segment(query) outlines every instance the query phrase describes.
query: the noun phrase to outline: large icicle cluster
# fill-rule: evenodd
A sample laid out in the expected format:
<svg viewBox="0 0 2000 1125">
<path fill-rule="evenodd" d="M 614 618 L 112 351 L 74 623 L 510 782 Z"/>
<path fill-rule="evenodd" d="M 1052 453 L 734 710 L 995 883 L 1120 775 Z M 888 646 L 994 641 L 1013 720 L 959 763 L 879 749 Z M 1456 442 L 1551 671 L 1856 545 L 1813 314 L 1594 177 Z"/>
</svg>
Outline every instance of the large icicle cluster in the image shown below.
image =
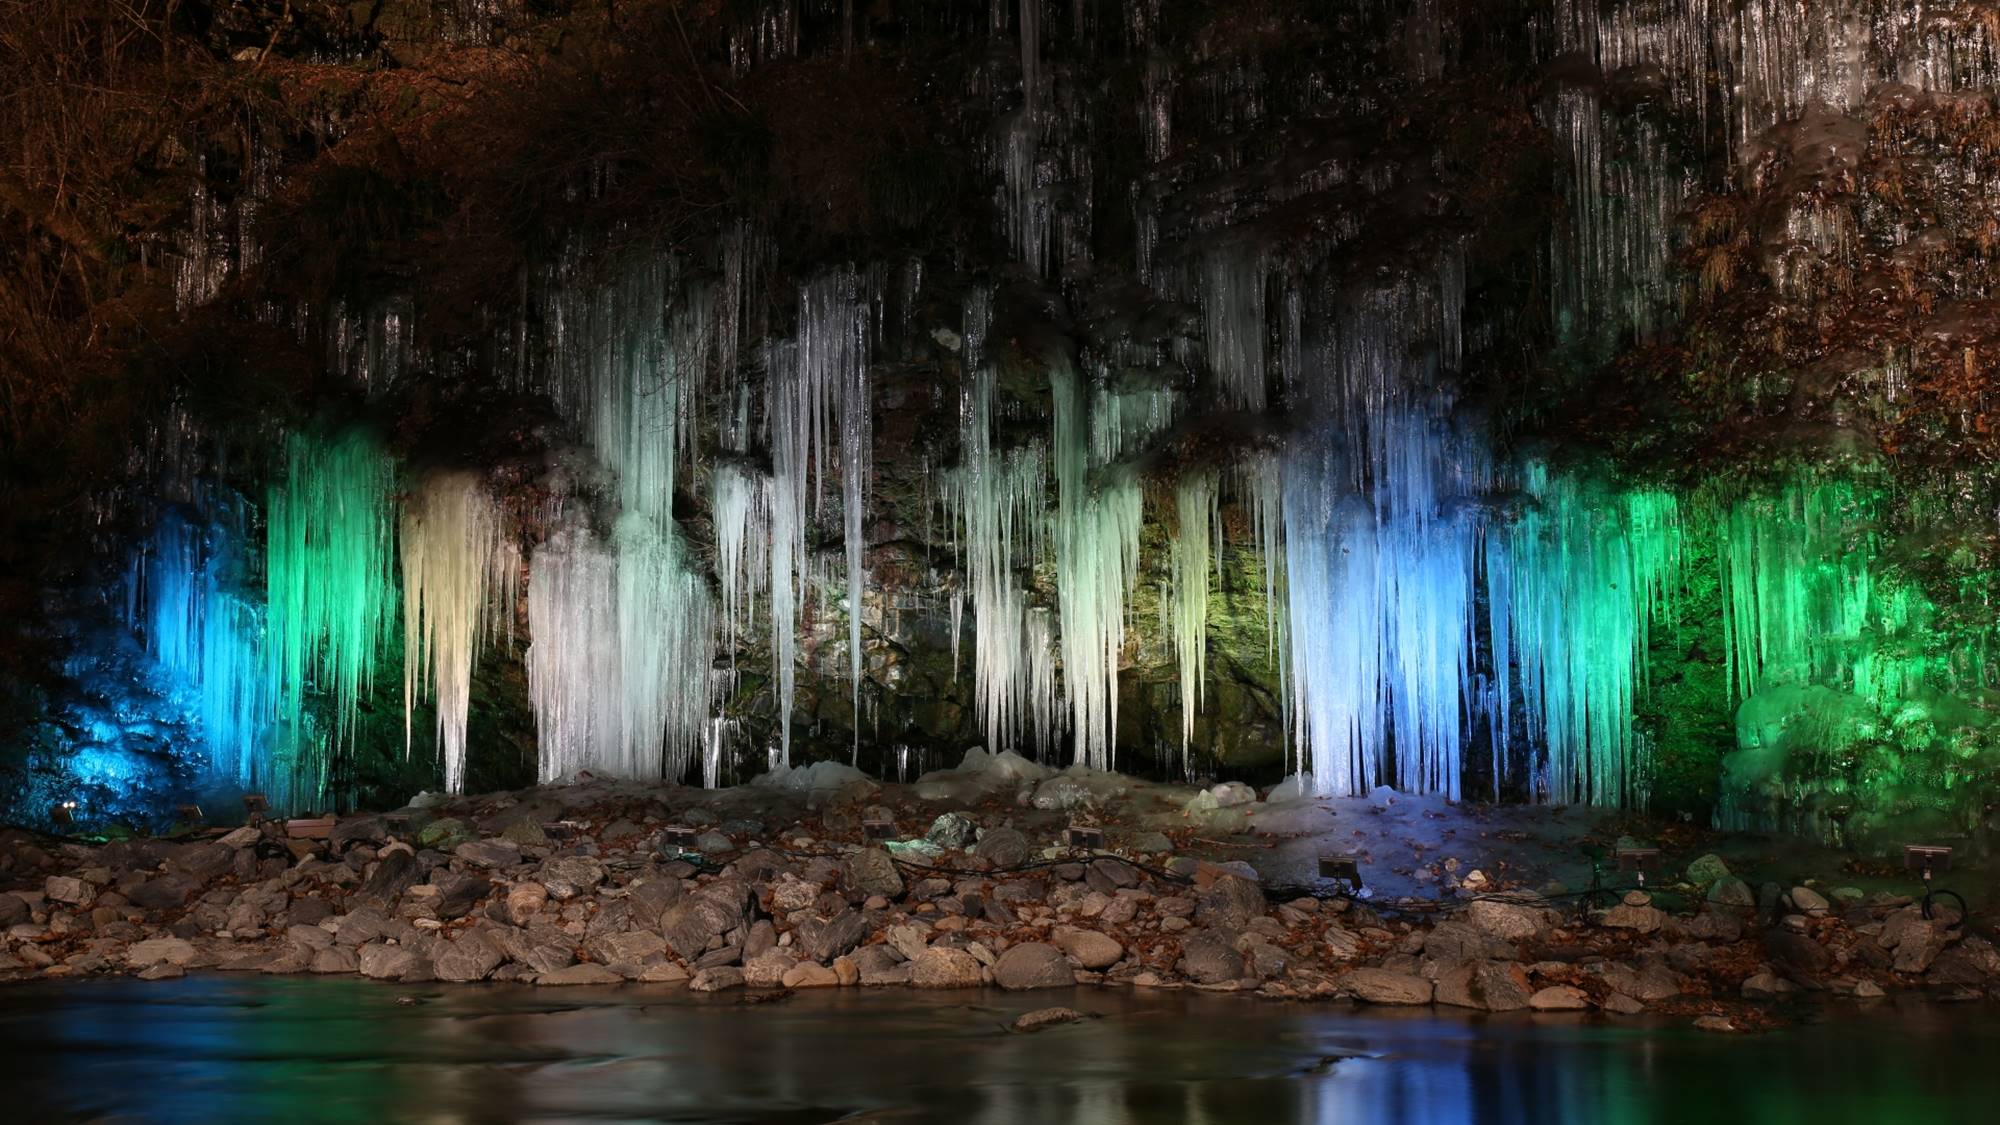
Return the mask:
<svg viewBox="0 0 2000 1125">
<path fill-rule="evenodd" d="M 677 283 L 677 262 L 663 255 L 634 254 L 608 286 L 558 286 L 550 316 L 559 327 L 553 342 L 552 393 L 559 407 L 582 427 L 600 464 L 613 475 L 616 507 L 608 540 L 596 534 L 582 499 L 562 509 L 558 532 L 533 555 L 529 591 L 530 647 L 526 658 L 541 741 L 540 773 L 546 781 L 586 770 L 633 778 L 680 777 L 708 735 L 716 683 L 713 676 L 714 604 L 705 578 L 681 544 L 672 513 L 681 461 L 690 450 L 695 387 L 705 367 L 709 340 L 707 291 Z"/>
<path fill-rule="evenodd" d="M 424 479 L 412 492 L 402 512 L 400 545 L 404 593 L 404 687 L 406 744 L 411 737 L 412 711 L 421 693 L 434 701 L 446 787 L 452 793 L 463 792 L 473 663 L 497 624 L 510 631 L 521 560 L 495 497 L 474 472 L 436 473 Z"/>
<path fill-rule="evenodd" d="M 796 690 L 797 641 L 805 593 L 822 580 L 823 570 L 813 551 L 809 533 L 818 518 L 831 471 L 837 473 L 841 489 L 846 565 L 849 659 L 858 741 L 863 654 L 862 638 L 867 490 L 872 461 L 872 410 L 868 374 L 872 302 L 865 297 L 860 279 L 850 267 L 823 275 L 801 287 L 797 339 L 774 343 L 767 348 L 767 416 L 772 454 L 772 494 L 770 499 L 769 582 L 774 661 L 779 682 L 780 762 L 790 763 L 790 715 Z"/>
<path fill-rule="evenodd" d="M 361 700 L 371 690 L 378 654 L 392 634 L 391 617 L 396 605 L 395 562 L 394 464 L 377 438 L 362 429 L 336 435 L 298 434 L 287 441 L 284 478 L 269 491 L 266 561 L 268 631 L 267 656 L 273 671 L 269 703 L 277 740 L 274 757 L 294 763 L 272 771 L 285 804 L 314 800 L 325 794 L 330 759 L 349 738 Z M 306 707 L 311 689 L 330 696 L 334 730 L 314 730 Z"/>
<path fill-rule="evenodd" d="M 133 555 L 127 587 L 127 623 L 144 637 L 148 651 L 176 682 L 192 694 L 210 769 L 218 777 L 245 786 L 267 784 L 268 767 L 261 755 L 268 718 L 262 602 L 248 590 L 250 552 L 247 506 L 231 496 L 204 503 L 192 519 L 176 509 L 162 512 L 150 537 Z"/>
<path fill-rule="evenodd" d="M 1496 688 L 1491 705 L 1496 784 L 1502 775 L 1509 738 L 1507 701 L 1518 687 L 1531 742 L 1540 749 L 1535 787 L 1546 800 L 1604 805 L 1640 805 L 1646 796 L 1643 760 L 1631 719 L 1644 683 L 1650 621 L 1667 609 L 1680 576 L 1682 530 L 1677 501 L 1669 494 L 1653 490 L 1616 491 L 1557 474 L 1537 462 L 1526 467 L 1523 488 L 1531 503 L 1508 528 L 1489 533 L 1484 557 Z"/>
<path fill-rule="evenodd" d="M 990 295 L 980 289 L 968 300 L 964 318 L 963 350 L 964 382 L 960 412 L 960 463 L 943 498 L 962 535 L 960 557 L 975 620 L 974 675 L 976 706 L 991 751 L 1031 746 L 1037 758 L 1046 756 L 1061 728 L 1059 684 L 1053 663 L 1054 637 L 1047 610 L 1031 606 L 1017 572 L 1032 567 L 1044 550 L 1047 469 L 1045 448 L 1038 442 L 1003 451 L 993 445 L 996 373 L 984 350 L 990 310 Z"/>
</svg>

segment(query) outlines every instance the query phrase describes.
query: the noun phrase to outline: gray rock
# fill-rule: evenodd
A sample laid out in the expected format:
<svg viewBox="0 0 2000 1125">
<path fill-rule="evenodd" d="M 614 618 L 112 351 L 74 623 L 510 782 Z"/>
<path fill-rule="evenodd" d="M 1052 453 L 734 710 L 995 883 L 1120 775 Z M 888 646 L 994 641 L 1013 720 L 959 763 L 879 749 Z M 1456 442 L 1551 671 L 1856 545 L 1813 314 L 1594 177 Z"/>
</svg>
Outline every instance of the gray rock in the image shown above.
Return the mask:
<svg viewBox="0 0 2000 1125">
<path fill-rule="evenodd" d="M 840 879 L 843 890 L 863 897 L 877 895 L 892 899 L 902 894 L 905 884 L 889 853 L 882 848 L 865 848 L 851 855 L 843 862 Z"/>
<path fill-rule="evenodd" d="M 1833 963 L 1833 954 L 1824 946 L 1806 934 L 1784 929 L 1768 931 L 1765 937 L 1766 954 L 1773 965 L 1787 976 L 1801 983 L 1817 986 L 1819 976 Z"/>
<path fill-rule="evenodd" d="M 417 966 L 418 958 L 411 951 L 401 946 L 394 946 L 379 942 L 374 942 L 360 947 L 357 952 L 358 967 L 360 974 L 371 979 L 388 980 L 400 979 Z"/>
<path fill-rule="evenodd" d="M 628 931 L 600 935 L 586 942 L 586 948 L 594 959 L 608 965 L 639 965 L 664 955 L 667 950 L 667 942 L 659 935 L 649 931 Z"/>
<path fill-rule="evenodd" d="M 479 867 L 498 868 L 513 866 L 521 862 L 521 846 L 503 839 L 489 839 L 472 841 L 458 846 L 453 853 L 460 858 Z"/>
<path fill-rule="evenodd" d="M 1181 974 L 1200 983 L 1213 984 L 1242 979 L 1246 971 L 1244 959 L 1228 938 L 1211 930 L 1191 931 L 1182 938 L 1181 955 L 1176 967 Z"/>
<path fill-rule="evenodd" d="M 1799 886 L 1791 889 L 1789 897 L 1795 909 L 1808 915 L 1819 916 L 1826 914 L 1829 910 L 1831 905 L 1827 898 L 1810 888 Z"/>
<path fill-rule="evenodd" d="M 1649 905 L 1631 905 L 1622 903 L 1605 912 L 1602 921 L 1605 927 L 1630 930 L 1640 934 L 1649 934 L 1657 931 L 1665 924 L 1667 916 L 1663 911 Z"/>
<path fill-rule="evenodd" d="M 1067 958 L 1054 946 L 1039 942 L 1024 942 L 1013 945 L 1000 954 L 993 968 L 994 982 L 1004 990 L 1022 990 L 1072 986 L 1075 982 L 1074 972 Z"/>
<path fill-rule="evenodd" d="M 738 968 L 725 966 L 703 969 L 696 973 L 689 982 L 688 987 L 691 991 L 702 992 L 712 992 L 745 986 L 745 977 L 743 971 Z"/>
<path fill-rule="evenodd" d="M 785 974 L 798 962 L 788 952 L 774 948 L 745 960 L 743 967 L 746 986 L 760 988 L 773 988 L 782 986 Z"/>
<path fill-rule="evenodd" d="M 1710 886 L 1707 896 L 1707 901 L 1719 906 L 1747 909 L 1756 907 L 1756 896 L 1747 883 L 1740 879 L 1729 875 L 1722 875 Z"/>
<path fill-rule="evenodd" d="M 1197 924 L 1235 930 L 1246 927 L 1251 919 L 1263 916 L 1267 903 L 1261 887 L 1253 880 L 1234 875 L 1222 875 L 1197 896 L 1194 918 Z"/>
<path fill-rule="evenodd" d="M 358 959 L 353 949 L 340 946 L 330 946 L 315 952 L 308 971 L 319 974 L 343 974 L 356 972 L 358 968 Z"/>
<path fill-rule="evenodd" d="M 43 893 L 49 901 L 75 906 L 87 903 L 95 897 L 95 892 L 90 886 L 79 878 L 68 876 L 50 876 L 45 879 Z"/>
<path fill-rule="evenodd" d="M 537 975 L 535 983 L 542 986 L 576 986 L 620 983 L 626 978 L 599 963 L 582 962 Z"/>
<path fill-rule="evenodd" d="M 434 905 L 438 917 L 443 920 L 452 920 L 465 916 L 488 895 L 492 888 L 491 880 L 482 875 L 466 874 L 449 878 L 441 887 L 441 892 Z M 445 877 L 441 871 L 438 878 Z"/>
<path fill-rule="evenodd" d="M 972 955 L 964 951 L 943 946 L 930 946 L 910 962 L 910 984 L 920 988 L 957 988 L 978 987 L 983 981 L 982 967 Z"/>
<path fill-rule="evenodd" d="M 237 859 L 237 849 L 218 843 L 191 845 L 180 850 L 170 865 L 204 884 L 231 870 Z"/>
<path fill-rule="evenodd" d="M 398 849 L 383 856 L 374 872 L 361 889 L 361 895 L 386 906 L 392 904 L 422 878 L 422 870 L 413 854 Z"/>
<path fill-rule="evenodd" d="M 1539 907 L 1490 899 L 1475 899 L 1466 910 L 1465 919 L 1468 924 L 1491 937 L 1508 942 L 1518 942 L 1532 938 L 1544 928 L 1543 912 Z"/>
<path fill-rule="evenodd" d="M 125 952 L 126 963 L 134 967 L 142 967 L 164 961 L 184 967 L 195 959 L 197 952 L 191 942 L 178 938 L 158 938 L 137 942 L 128 947 Z"/>
<path fill-rule="evenodd" d="M 17 895 L 0 892 L 0 928 L 8 927 L 26 922 L 32 914 L 27 903 Z"/>
<path fill-rule="evenodd" d="M 561 856 L 544 861 L 536 877 L 553 899 L 565 900 L 590 891 L 603 882 L 606 876 L 605 870 L 597 861 L 586 856 Z"/>
<path fill-rule="evenodd" d="M 442 945 L 435 957 L 433 968 L 439 980 L 462 982 L 483 980 L 505 961 L 504 954 L 478 930 L 469 930 L 455 940 Z"/>
<path fill-rule="evenodd" d="M 936 818 L 925 836 L 926 841 L 941 848 L 952 850 L 962 849 L 972 842 L 977 831 L 977 825 L 970 816 L 960 812 L 947 812 Z"/>
<path fill-rule="evenodd" d="M 427 823 L 417 832 L 417 841 L 420 846 L 441 851 L 449 851 L 474 837 L 471 828 L 463 821 L 456 818 L 444 818 Z"/>
<path fill-rule="evenodd" d="M 1102 970 L 1115 964 L 1124 956 L 1124 948 L 1118 941 L 1097 931 L 1085 929 L 1058 930 L 1054 939 L 1057 946 L 1087 970 Z"/>
<path fill-rule="evenodd" d="M 286 930 L 286 941 L 303 949 L 317 950 L 329 947 L 334 943 L 334 934 L 322 927 L 315 925 L 292 925 Z"/>
<path fill-rule="evenodd" d="M 1341 989 L 1347 994 L 1368 1003 L 1388 1005 L 1427 1005 L 1433 1001 L 1433 982 L 1412 974 L 1377 968 L 1362 968 L 1353 971 L 1340 978 Z"/>
<path fill-rule="evenodd" d="M 1730 872 L 1724 861 L 1714 854 L 1706 854 L 1688 864 L 1685 874 L 1688 882 L 1702 888 L 1708 888 L 1718 880 L 1729 875 Z"/>
<path fill-rule="evenodd" d="M 830 918 L 811 916 L 797 922 L 793 928 L 794 943 L 809 960 L 825 963 L 852 950 L 870 933 L 868 923 L 862 915 L 853 911 L 844 910 Z"/>
<path fill-rule="evenodd" d="M 1534 991 L 1524 970 L 1515 962 L 1484 961 L 1477 963 L 1458 966 L 1437 978 L 1434 998 L 1437 1003 L 1488 1011 L 1511 1011 L 1526 1007 Z"/>
<path fill-rule="evenodd" d="M 1587 994 L 1574 986 L 1556 985 L 1538 990 L 1529 997 L 1528 1008 L 1537 1011 L 1575 1011 L 1586 1010 L 1589 1006 Z"/>
<path fill-rule="evenodd" d="M 973 853 L 992 862 L 997 867 L 1015 867 L 1027 861 L 1032 850 L 1026 837 L 1014 828 L 1002 827 L 988 829 L 981 834 L 976 845 L 972 849 Z"/>
<path fill-rule="evenodd" d="M 343 945 L 358 946 L 388 935 L 393 928 L 390 919 L 378 911 L 364 907 L 348 914 L 341 922 L 335 933 L 336 942 Z"/>
<path fill-rule="evenodd" d="M 146 881 L 126 892 L 125 896 L 134 905 L 147 910 L 169 910 L 181 908 L 200 888 L 192 877 L 178 873 L 168 873 Z"/>
<path fill-rule="evenodd" d="M 684 960 L 692 960 L 699 957 L 713 939 L 734 928 L 740 920 L 731 916 L 727 908 L 708 898 L 690 898 L 671 908 L 661 918 L 661 933 L 675 954 Z"/>
<path fill-rule="evenodd" d="M 1022 1014 L 1014 1021 L 1013 1028 L 1016 1032 L 1028 1033 L 1052 1026 L 1085 1020 L 1091 1017 L 1085 1013 L 1063 1007 L 1051 1007 Z"/>
</svg>

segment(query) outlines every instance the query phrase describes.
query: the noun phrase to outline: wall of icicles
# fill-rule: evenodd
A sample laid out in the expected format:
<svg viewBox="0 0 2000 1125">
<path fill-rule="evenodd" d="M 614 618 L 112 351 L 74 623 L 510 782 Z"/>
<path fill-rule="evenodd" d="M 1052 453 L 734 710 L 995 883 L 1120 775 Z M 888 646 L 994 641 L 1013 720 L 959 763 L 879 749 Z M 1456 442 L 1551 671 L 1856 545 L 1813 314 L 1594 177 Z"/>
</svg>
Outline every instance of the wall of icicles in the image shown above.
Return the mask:
<svg viewBox="0 0 2000 1125">
<path fill-rule="evenodd" d="M 1984 721 L 1960 700 L 1986 687 L 1984 653 L 1936 654 L 1921 640 L 1934 606 L 1884 565 L 1880 477 L 1864 464 L 1796 469 L 1775 482 L 1669 487 L 1510 447 L 1464 385 L 1475 351 L 1494 348 L 1494 317 L 1479 308 L 1472 234 L 1442 222 L 1388 243 L 1378 228 L 1426 184 L 1407 166 L 1334 154 L 1302 168 L 1246 143 L 1192 180 L 1176 131 L 1250 129 L 1339 95 L 1279 84 L 1253 61 L 1177 86 L 1153 5 L 1135 2 L 1103 37 L 1034 1 L 994 6 L 992 56 L 967 98 L 988 101 L 975 143 L 1004 256 L 963 285 L 938 288 L 922 255 L 837 263 L 775 283 L 770 239 L 746 222 L 691 250 L 579 245 L 534 278 L 518 325 L 495 333 L 514 389 L 552 408 L 564 447 L 529 480 L 388 448 L 365 427 L 323 424 L 286 435 L 262 495 L 231 492 L 213 466 L 221 439 L 178 417 L 146 456 L 145 537 L 127 553 L 116 666 L 158 706 L 108 708 L 78 756 L 92 793 L 118 790 L 121 740 L 167 711 L 201 755 L 183 784 L 255 788 L 294 810 L 335 804 L 361 713 L 400 702 L 404 743 L 452 791 L 466 785 L 473 676 L 482 661 L 518 661 L 533 716 L 534 776 L 552 782 L 581 772 L 716 784 L 795 764 L 801 686 L 846 699 L 849 760 L 859 761 L 913 613 L 947 636 L 973 726 L 989 747 L 1098 770 L 1130 766 L 1119 677 L 1150 637 L 1171 653 L 1179 722 L 1150 760 L 1189 777 L 1213 769 L 1191 749 L 1215 679 L 1213 613 L 1226 574 L 1254 574 L 1287 772 L 1314 795 L 1374 789 L 1632 807 L 1648 804 L 1657 749 L 1640 715 L 1660 634 L 1713 630 L 1736 731 L 1715 816 L 1726 826 L 1825 830 L 1840 801 L 1797 802 L 1795 755 L 1868 754 L 1838 784 L 1916 787 L 1884 725 L 1939 744 Z M 1742 163 L 1779 125 L 1857 108 L 1885 83 L 1948 91 L 1994 78 L 1986 34 L 1885 36 L 1881 24 L 1753 4 L 1553 4 L 1539 51 L 1580 61 L 1536 103 L 1565 213 L 1542 245 L 1553 346 L 1585 368 L 1673 326 L 1684 295 L 1675 224 L 1696 194 L 1752 174 Z M 916 337 L 950 353 L 955 448 L 940 452 L 916 506 L 939 525 L 915 582 L 884 579 L 877 432 L 891 414 L 880 379 Z M 1184 317 L 1024 331 L 1017 290 L 1079 294 L 1098 254 L 1094 198 L 1131 199 L 1130 282 Z M 1146 62 L 1145 167 L 1128 183 L 1093 165 L 1092 67 L 1112 49 Z M 362 396 L 384 395 L 426 364 L 408 342 L 406 304 L 390 296 L 328 329 Z M 1408 66 L 1433 79 L 1453 67 L 1454 33 L 1419 8 L 1408 20 Z M 744 69 L 802 50 L 796 22 L 768 18 L 738 61 Z M 1242 421 L 1227 456 L 1162 455 L 1217 418 Z M 1337 188 L 1347 202 L 1292 239 L 1286 204 Z M 1609 93 L 1604 76 L 1641 70 L 1657 89 L 1644 113 Z M 1202 194 L 1232 176 L 1276 185 L 1224 209 Z M 188 302 L 215 290 L 211 248 L 192 246 Z M 1845 235 L 1801 209 L 1786 237 L 1812 246 Z M 1696 567 L 1716 591 L 1716 621 L 1689 620 Z M 1769 258 L 1781 287 L 1811 286 L 1782 247 Z M 1357 266 L 1347 252 L 1366 242 L 1390 265 Z M 1840 149 L 1829 130 L 1793 142 Z"/>
</svg>

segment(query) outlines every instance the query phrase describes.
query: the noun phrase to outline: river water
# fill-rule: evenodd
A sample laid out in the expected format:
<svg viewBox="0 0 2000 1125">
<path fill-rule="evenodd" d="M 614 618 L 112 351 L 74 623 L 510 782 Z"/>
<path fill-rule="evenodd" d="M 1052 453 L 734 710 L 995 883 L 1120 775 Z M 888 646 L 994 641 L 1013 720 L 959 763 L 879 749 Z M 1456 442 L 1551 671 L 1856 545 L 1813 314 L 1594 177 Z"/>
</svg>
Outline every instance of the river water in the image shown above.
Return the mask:
<svg viewBox="0 0 2000 1125">
<path fill-rule="evenodd" d="M 673 988 L 543 989 L 521 986 L 375 986 L 344 979 L 203 975 L 162 983 L 113 980 L 0 988 L 0 1121 L 307 1122 L 663 1121 L 796 1125 L 831 1121 L 1121 1125 L 1138 1122 L 1579 1125 L 1989 1122 L 2000 1102 L 2000 1009 L 1896 1004 L 1842 1009 L 1795 1029 L 1755 1036 L 1704 1035 L 1676 1024 L 1636 1025 L 1580 1016 L 1457 1017 L 1184 993 L 1089 991 L 1024 994 L 820 991 L 753 1005 L 744 993 L 698 996 Z M 1015 1014 L 1059 1003 L 1102 1017 L 1023 1036 L 1006 1030 Z"/>
</svg>

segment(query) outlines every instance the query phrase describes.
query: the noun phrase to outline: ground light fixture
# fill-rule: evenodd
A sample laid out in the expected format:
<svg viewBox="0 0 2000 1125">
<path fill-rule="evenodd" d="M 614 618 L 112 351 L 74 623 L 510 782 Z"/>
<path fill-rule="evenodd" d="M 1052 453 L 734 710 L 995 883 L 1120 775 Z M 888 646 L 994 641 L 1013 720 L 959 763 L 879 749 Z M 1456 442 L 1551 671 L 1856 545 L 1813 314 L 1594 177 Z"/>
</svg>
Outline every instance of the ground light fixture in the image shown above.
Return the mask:
<svg viewBox="0 0 2000 1125">
<path fill-rule="evenodd" d="M 870 842 L 883 842 L 896 838 L 896 827 L 894 821 L 888 818 L 879 816 L 865 819 L 862 824 L 865 839 Z"/>
<path fill-rule="evenodd" d="M 682 824 L 671 824 L 663 827 L 659 841 L 659 850 L 663 856 L 699 855 L 699 849 L 696 843 L 700 832 L 695 827 Z"/>
<path fill-rule="evenodd" d="M 1615 853 L 1618 870 L 1635 872 L 1636 884 L 1641 890 L 1645 889 L 1647 872 L 1658 870 L 1661 852 L 1657 847 L 1641 845 L 1620 845 Z"/>
<path fill-rule="evenodd" d="M 51 818 L 57 824 L 63 826 L 73 825 L 75 821 L 75 811 L 78 807 L 78 803 L 74 800 L 64 800 L 51 808 Z"/>
<path fill-rule="evenodd" d="M 1065 841 L 1070 848 L 1090 850 L 1102 848 L 1104 844 L 1104 834 L 1100 826 L 1072 822 L 1065 830 Z"/>
<path fill-rule="evenodd" d="M 1921 902 L 1922 914 L 1926 919 L 1933 917 L 1933 903 L 1938 898 L 1948 896 L 1957 902 L 1960 925 L 1968 914 L 1967 906 L 1962 896 L 1953 890 L 1933 887 L 1933 880 L 1936 873 L 1950 870 L 1954 848 L 1946 845 L 1904 844 L 1904 856 L 1906 869 L 1919 875 L 1925 891 Z"/>
<path fill-rule="evenodd" d="M 1318 874 L 1321 880 L 1345 886 L 1349 894 L 1358 893 L 1363 887 L 1357 858 L 1349 853 L 1320 853 L 1317 859 Z"/>
<path fill-rule="evenodd" d="M 250 823 L 259 823 L 269 808 L 268 799 L 262 793 L 247 793 L 242 796 L 242 802 Z"/>
<path fill-rule="evenodd" d="M 198 804 L 182 804 L 177 807 L 177 816 L 182 824 L 196 828 L 204 823 L 204 812 Z"/>
</svg>

